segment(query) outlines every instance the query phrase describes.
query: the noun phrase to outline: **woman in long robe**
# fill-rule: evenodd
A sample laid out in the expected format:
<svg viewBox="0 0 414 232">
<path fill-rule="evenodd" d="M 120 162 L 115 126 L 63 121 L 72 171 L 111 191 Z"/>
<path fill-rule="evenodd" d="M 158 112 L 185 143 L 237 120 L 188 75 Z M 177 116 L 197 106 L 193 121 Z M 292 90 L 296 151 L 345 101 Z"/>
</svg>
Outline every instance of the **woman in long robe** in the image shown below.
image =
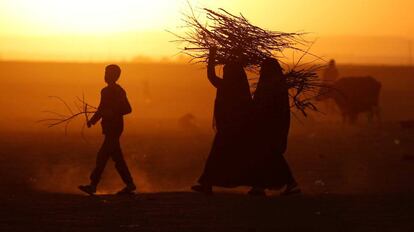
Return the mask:
<svg viewBox="0 0 414 232">
<path fill-rule="evenodd" d="M 287 142 L 290 125 L 290 110 L 288 90 L 283 70 L 277 60 L 272 58 L 268 58 L 262 63 L 260 73 L 259 81 L 253 99 L 254 108 L 253 121 L 254 128 L 253 133 L 254 140 L 253 144 L 252 169 L 251 171 L 253 186 L 249 193 L 253 195 L 264 195 L 264 189 L 279 189 L 286 187 L 282 194 L 287 195 L 301 192 L 283 155 L 287 147 Z"/>
<path fill-rule="evenodd" d="M 234 187 L 247 184 L 249 160 L 247 159 L 244 145 L 248 142 L 249 136 L 249 118 L 251 114 L 252 102 L 248 80 L 242 65 L 238 62 L 231 62 L 224 65 L 223 72 L 223 78 L 217 77 L 215 71 L 215 49 L 211 49 L 207 71 L 209 81 L 217 90 L 214 108 L 214 121 L 216 133 L 204 170 L 198 182 L 199 184 L 192 187 L 193 191 L 208 193 L 212 193 L 212 186 L 230 187 Z"/>
</svg>

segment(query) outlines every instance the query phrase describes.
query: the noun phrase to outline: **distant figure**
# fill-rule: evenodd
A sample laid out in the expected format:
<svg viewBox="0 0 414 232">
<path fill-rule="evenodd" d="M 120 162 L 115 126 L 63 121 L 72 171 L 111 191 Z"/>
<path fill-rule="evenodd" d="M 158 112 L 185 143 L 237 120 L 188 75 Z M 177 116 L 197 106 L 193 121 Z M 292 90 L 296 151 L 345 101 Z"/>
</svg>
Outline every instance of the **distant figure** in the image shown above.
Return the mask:
<svg viewBox="0 0 414 232">
<path fill-rule="evenodd" d="M 368 112 L 368 119 L 371 123 L 375 116 L 379 121 L 381 120 L 379 102 L 379 97 L 381 89 L 381 83 L 372 77 L 369 76 L 365 77 L 345 77 L 333 82 L 330 88 L 323 88 L 316 100 L 323 101 L 321 100 L 333 99 L 342 113 L 343 122 L 348 122 L 352 124 L 356 122 L 360 113 Z"/>
<path fill-rule="evenodd" d="M 330 60 L 328 65 L 326 69 L 324 71 L 322 79 L 323 80 L 325 84 L 332 84 L 338 79 L 339 75 L 339 73 L 336 67 L 336 63 L 334 59 L 333 59 L 331 60 Z"/>
<path fill-rule="evenodd" d="M 150 105 L 152 101 L 151 93 L 150 88 L 149 81 L 147 80 L 143 80 L 142 83 L 142 91 L 143 97 L 145 104 Z"/>
<path fill-rule="evenodd" d="M 179 127 L 185 130 L 192 130 L 197 129 L 196 118 L 192 113 L 188 113 L 182 116 L 178 119 L 178 123 Z"/>
<path fill-rule="evenodd" d="M 251 174 L 254 185 L 248 194 L 255 195 L 265 195 L 264 188 L 273 189 L 278 189 L 286 187 L 282 195 L 290 195 L 300 193 L 300 190 L 283 155 L 287 147 L 287 142 L 290 125 L 290 108 L 288 90 L 282 68 L 276 59 L 268 58 L 261 64 L 260 76 L 256 91 L 255 91 L 253 100 L 254 106 L 253 126 L 254 124 L 253 135 L 252 167 Z"/>
<path fill-rule="evenodd" d="M 119 85 L 116 82 L 119 78 L 121 71 L 120 67 L 112 64 L 105 67 L 105 82 L 107 83 L 107 87 L 103 88 L 101 92 L 101 100 L 97 111 L 87 123 L 88 128 L 97 123 L 101 119 L 101 124 L 105 138 L 102 146 L 97 155 L 96 166 L 90 177 L 91 183 L 88 185 L 83 185 L 79 186 L 79 189 L 91 195 L 95 193 L 102 174 L 109 158 L 114 159 L 116 170 L 117 170 L 126 186 L 126 187 L 117 193 L 124 194 L 131 193 L 136 190 L 136 187 L 124 159 L 121 149 L 119 140 L 123 130 L 124 124 L 123 119 L 123 115 L 129 114 L 132 110 L 127 98 L 125 90 Z"/>
<path fill-rule="evenodd" d="M 217 90 L 214 108 L 214 124 L 216 129 L 216 133 L 208 159 L 203 173 L 199 179 L 199 185 L 192 186 L 192 190 L 208 194 L 212 194 L 212 186 L 233 187 L 249 184 L 248 179 L 249 173 L 247 172 L 249 163 L 244 146 L 248 142 L 249 136 L 248 132 L 249 117 L 251 114 L 252 100 L 249 85 L 246 74 L 241 63 L 235 62 L 230 62 L 224 65 L 223 72 L 223 78 L 217 77 L 215 71 L 215 60 L 216 48 L 210 50 L 207 74 L 210 82 Z"/>
</svg>

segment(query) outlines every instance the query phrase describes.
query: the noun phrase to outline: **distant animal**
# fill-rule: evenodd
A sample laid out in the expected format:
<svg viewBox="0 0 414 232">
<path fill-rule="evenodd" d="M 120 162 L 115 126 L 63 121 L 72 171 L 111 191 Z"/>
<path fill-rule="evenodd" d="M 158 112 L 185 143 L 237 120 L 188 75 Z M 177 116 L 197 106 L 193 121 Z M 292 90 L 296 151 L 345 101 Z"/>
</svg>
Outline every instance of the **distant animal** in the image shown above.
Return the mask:
<svg viewBox="0 0 414 232">
<path fill-rule="evenodd" d="M 333 99 L 340 111 L 342 116 L 343 122 L 354 124 L 357 120 L 360 113 L 368 113 L 368 119 L 371 123 L 375 116 L 377 120 L 380 120 L 380 115 L 379 98 L 381 87 L 381 83 L 369 75 L 365 77 L 344 77 L 325 87 L 321 88 L 320 93 L 316 100 L 321 101 L 328 99 Z"/>
<path fill-rule="evenodd" d="M 180 128 L 188 130 L 189 129 L 196 129 L 197 127 L 196 121 L 196 117 L 192 114 L 190 113 L 188 113 L 182 116 L 178 119 L 178 124 L 180 127 Z"/>
</svg>

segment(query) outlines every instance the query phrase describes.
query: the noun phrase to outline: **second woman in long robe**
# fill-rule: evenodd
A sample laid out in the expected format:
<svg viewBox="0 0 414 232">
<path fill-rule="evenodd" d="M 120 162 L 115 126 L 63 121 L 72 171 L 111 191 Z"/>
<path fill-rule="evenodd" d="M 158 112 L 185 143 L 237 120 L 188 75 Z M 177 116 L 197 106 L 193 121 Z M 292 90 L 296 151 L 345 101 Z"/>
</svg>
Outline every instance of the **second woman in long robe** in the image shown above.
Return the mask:
<svg viewBox="0 0 414 232">
<path fill-rule="evenodd" d="M 287 147 L 287 142 L 290 125 L 290 110 L 288 90 L 283 70 L 277 60 L 272 58 L 268 58 L 262 63 L 258 85 L 253 97 L 254 107 L 253 119 L 252 122 L 254 126 L 253 134 L 252 159 L 252 167 L 251 174 L 253 189 L 248 193 L 263 195 L 265 188 L 274 189 L 286 188 L 283 194 L 287 195 L 299 192 L 297 184 L 287 163 L 283 156 Z"/>
</svg>

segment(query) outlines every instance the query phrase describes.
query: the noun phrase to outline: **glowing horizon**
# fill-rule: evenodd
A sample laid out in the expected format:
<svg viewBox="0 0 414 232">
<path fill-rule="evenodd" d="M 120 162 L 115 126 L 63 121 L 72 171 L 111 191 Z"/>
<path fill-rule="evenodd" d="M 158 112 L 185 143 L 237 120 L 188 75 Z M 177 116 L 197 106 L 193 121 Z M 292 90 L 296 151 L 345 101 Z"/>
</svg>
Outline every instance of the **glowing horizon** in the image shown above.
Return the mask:
<svg viewBox="0 0 414 232">
<path fill-rule="evenodd" d="M 162 57 L 172 57 L 178 52 L 177 45 L 167 42 L 173 38 L 165 30 L 173 30 L 182 25 L 182 12 L 188 10 L 187 0 L 121 0 L 117 1 L 99 0 L 82 1 L 44 0 L 33 1 L 29 0 L 0 0 L 0 58 L 4 59 L 101 61 L 102 60 L 130 60 L 137 56 Z M 195 8 L 204 7 L 215 9 L 222 7 L 236 14 L 241 12 L 253 23 L 272 30 L 311 32 L 314 38 L 323 38 L 335 36 L 344 36 L 397 38 L 396 41 L 404 41 L 395 48 L 396 52 L 386 49 L 384 56 L 406 56 L 410 41 L 414 40 L 414 15 L 410 11 L 414 6 L 414 2 L 407 0 L 396 2 L 385 0 L 348 1 L 342 0 L 335 1 L 321 0 L 309 1 L 293 0 L 289 1 L 271 0 L 244 1 L 230 0 L 226 1 L 212 0 L 208 1 L 190 0 L 190 4 Z M 321 44 L 322 50 L 334 55 L 345 49 Z M 374 47 L 367 50 L 369 56 L 377 55 Z M 362 45 L 349 52 L 356 53 L 366 45 Z"/>
</svg>

